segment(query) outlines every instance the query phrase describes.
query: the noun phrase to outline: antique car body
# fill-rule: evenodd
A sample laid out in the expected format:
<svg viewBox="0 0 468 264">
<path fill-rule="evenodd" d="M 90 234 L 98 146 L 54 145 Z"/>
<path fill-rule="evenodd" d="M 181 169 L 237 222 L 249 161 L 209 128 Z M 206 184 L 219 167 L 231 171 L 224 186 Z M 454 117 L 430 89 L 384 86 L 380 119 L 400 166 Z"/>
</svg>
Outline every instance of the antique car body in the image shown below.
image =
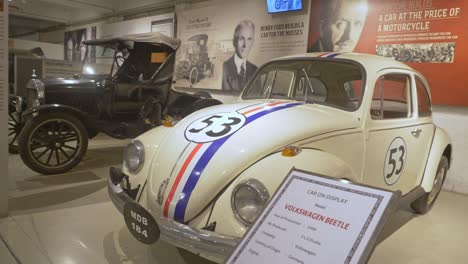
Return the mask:
<svg viewBox="0 0 468 264">
<path fill-rule="evenodd" d="M 429 87 L 423 76 L 406 65 L 396 61 L 378 56 L 348 53 L 313 53 L 277 59 L 262 66 L 246 87 L 236 104 L 214 106 L 198 111 L 183 119 L 172 128 L 158 127 L 138 137 L 127 148 L 122 169 L 111 168 L 108 190 L 113 203 L 124 215 L 130 231 L 137 237 L 128 220 L 128 208 L 148 212 L 158 225 L 161 239 L 215 261 L 222 262 L 250 226 L 292 168 L 299 169 L 350 181 L 401 192 L 417 213 L 425 213 L 430 209 L 442 187 L 452 156 L 452 146 L 448 134 L 432 123 Z"/>
<path fill-rule="evenodd" d="M 159 33 L 149 33 L 121 37 L 83 41 L 89 47 L 102 48 L 102 53 L 111 52 L 107 57 L 99 58 L 98 62 L 90 63 L 87 55 L 81 77 L 66 79 L 61 78 L 40 80 L 33 76 L 28 85 L 26 98 L 18 97 L 14 100 L 10 100 L 11 109 L 16 111 L 10 114 L 14 122 L 9 122 L 18 134 L 19 153 L 26 165 L 37 172 L 44 174 L 62 173 L 76 166 L 86 152 L 88 139 L 94 137 L 99 131 L 116 138 L 133 138 L 163 122 L 164 116 L 169 116 L 176 119 L 181 118 L 198 109 L 222 102 L 201 95 L 178 92 L 172 89 L 175 53 L 180 45 L 180 40 L 168 37 Z"/>
</svg>

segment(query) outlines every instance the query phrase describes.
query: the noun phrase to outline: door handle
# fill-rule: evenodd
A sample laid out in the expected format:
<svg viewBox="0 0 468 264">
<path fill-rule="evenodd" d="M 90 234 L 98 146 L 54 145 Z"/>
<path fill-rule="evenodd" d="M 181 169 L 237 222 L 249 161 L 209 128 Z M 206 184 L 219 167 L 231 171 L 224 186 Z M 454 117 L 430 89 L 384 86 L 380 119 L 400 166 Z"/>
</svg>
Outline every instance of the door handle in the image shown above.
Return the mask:
<svg viewBox="0 0 468 264">
<path fill-rule="evenodd" d="M 419 135 L 422 131 L 422 130 L 418 128 L 419 129 L 415 129 L 411 131 L 411 133 L 414 137 L 418 137 Z"/>
</svg>

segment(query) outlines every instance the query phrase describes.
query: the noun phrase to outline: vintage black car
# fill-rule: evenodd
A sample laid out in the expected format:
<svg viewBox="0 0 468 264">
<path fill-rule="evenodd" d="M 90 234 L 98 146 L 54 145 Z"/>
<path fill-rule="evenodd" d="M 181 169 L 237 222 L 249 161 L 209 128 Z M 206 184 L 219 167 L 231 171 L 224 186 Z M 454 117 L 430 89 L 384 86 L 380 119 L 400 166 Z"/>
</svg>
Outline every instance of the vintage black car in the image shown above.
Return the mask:
<svg viewBox="0 0 468 264">
<path fill-rule="evenodd" d="M 95 62 L 87 59 L 83 66 L 83 75 L 70 79 L 46 79 L 42 81 L 33 77 L 28 84 L 26 98 L 18 97 L 11 98 L 9 107 L 10 149 L 14 150 L 16 144 L 22 159 L 29 168 L 43 174 L 54 174 L 66 172 L 78 164 L 86 152 L 89 139 L 102 132 L 115 138 L 133 138 L 146 131 L 161 124 L 168 125 L 199 109 L 222 103 L 217 100 L 210 98 L 209 94 L 191 94 L 179 92 L 172 89 L 173 71 L 176 51 L 180 45 L 180 41 L 158 33 L 150 33 L 123 37 L 84 41 L 88 49 L 93 46 L 98 54 L 111 54 L 107 57 L 103 56 L 97 58 Z"/>
</svg>

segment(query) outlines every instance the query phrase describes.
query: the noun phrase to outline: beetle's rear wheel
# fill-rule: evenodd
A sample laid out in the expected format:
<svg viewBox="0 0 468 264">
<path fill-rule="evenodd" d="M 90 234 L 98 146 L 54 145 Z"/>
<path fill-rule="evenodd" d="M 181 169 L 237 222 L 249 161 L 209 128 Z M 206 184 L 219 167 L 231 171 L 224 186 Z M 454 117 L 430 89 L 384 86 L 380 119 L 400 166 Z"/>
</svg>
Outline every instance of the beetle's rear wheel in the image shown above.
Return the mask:
<svg viewBox="0 0 468 264">
<path fill-rule="evenodd" d="M 80 120 L 73 116 L 65 113 L 46 113 L 35 118 L 27 122 L 22 131 L 19 137 L 19 150 L 22 160 L 28 167 L 37 172 L 43 174 L 54 174 L 63 173 L 73 168 L 79 163 L 86 152 L 88 141 L 88 135 L 86 129 Z"/>
<path fill-rule="evenodd" d="M 426 193 L 411 204 L 412 209 L 419 214 L 425 214 L 431 209 L 435 202 L 442 189 L 443 184 L 445 180 L 448 168 L 449 163 L 447 157 L 442 156 L 440 161 L 438 167 L 434 181 L 434 183 L 431 191 Z"/>
</svg>

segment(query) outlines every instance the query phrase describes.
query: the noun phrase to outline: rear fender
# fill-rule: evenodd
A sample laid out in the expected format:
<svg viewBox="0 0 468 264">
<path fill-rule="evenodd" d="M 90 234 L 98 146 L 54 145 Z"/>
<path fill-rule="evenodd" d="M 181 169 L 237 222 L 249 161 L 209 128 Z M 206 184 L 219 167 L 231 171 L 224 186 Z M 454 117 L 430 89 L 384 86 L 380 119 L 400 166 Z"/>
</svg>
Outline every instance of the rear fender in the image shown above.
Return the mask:
<svg viewBox="0 0 468 264">
<path fill-rule="evenodd" d="M 88 132 L 89 138 L 94 137 L 98 132 L 95 127 L 90 121 L 85 113 L 73 107 L 65 105 L 55 104 L 47 104 L 45 105 L 40 105 L 36 107 L 30 108 L 26 110 L 22 113 L 22 118 L 26 123 L 30 119 L 35 117 L 40 114 L 46 114 L 52 112 L 64 112 L 74 116 L 80 120 L 84 125 Z"/>
<path fill-rule="evenodd" d="M 443 155 L 446 155 L 449 161 L 449 168 L 452 163 L 452 146 L 450 138 L 446 131 L 440 128 L 436 127 L 434 137 L 424 173 L 421 185 L 426 192 L 430 192 L 432 189 L 434 181 L 440 160 Z"/>
<path fill-rule="evenodd" d="M 239 175 L 220 195 L 216 202 L 209 223 L 216 222 L 216 232 L 233 236 L 242 237 L 248 227 L 240 223 L 234 215 L 231 205 L 231 198 L 233 189 L 240 183 L 250 178 L 254 178 L 262 182 L 268 191 L 271 197 L 283 181 L 293 167 L 297 169 L 303 170 L 336 178 L 345 178 L 351 181 L 357 181 L 358 177 L 354 175 L 350 166 L 335 155 L 314 149 L 303 149 L 296 157 L 285 157 L 279 152 L 270 155 L 255 163 Z M 190 224 L 202 229 L 207 222 L 206 219 L 198 219 L 207 215 L 202 213 L 198 218 L 194 219 Z"/>
</svg>

